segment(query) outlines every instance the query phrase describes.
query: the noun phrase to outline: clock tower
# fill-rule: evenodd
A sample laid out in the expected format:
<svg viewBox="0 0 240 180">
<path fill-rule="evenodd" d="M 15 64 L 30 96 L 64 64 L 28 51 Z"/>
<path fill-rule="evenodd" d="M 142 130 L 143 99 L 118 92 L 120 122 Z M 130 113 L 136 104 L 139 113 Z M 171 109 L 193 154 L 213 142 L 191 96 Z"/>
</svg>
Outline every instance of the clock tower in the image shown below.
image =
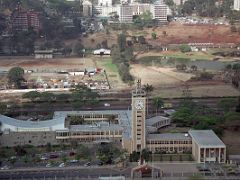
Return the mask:
<svg viewBox="0 0 240 180">
<path fill-rule="evenodd" d="M 146 130 L 145 126 L 146 106 L 146 93 L 141 86 L 141 80 L 139 80 L 138 79 L 136 88 L 132 91 L 132 137 L 131 152 L 135 151 L 139 152 L 143 149 L 146 148 Z"/>
</svg>

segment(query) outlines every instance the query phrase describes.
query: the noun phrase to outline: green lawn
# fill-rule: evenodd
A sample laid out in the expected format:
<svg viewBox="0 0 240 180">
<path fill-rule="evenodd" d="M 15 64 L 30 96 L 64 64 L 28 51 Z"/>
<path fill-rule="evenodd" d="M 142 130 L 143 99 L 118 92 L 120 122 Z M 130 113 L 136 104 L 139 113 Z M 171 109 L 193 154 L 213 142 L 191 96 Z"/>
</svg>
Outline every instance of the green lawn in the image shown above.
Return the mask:
<svg viewBox="0 0 240 180">
<path fill-rule="evenodd" d="M 112 63 L 112 59 L 110 58 L 106 58 L 102 60 L 102 65 L 105 67 L 106 71 L 114 72 L 118 72 L 117 66 L 116 65 Z"/>
<path fill-rule="evenodd" d="M 175 52 L 170 54 L 166 54 L 167 57 L 178 58 L 194 59 L 199 60 L 197 59 L 204 60 L 202 59 L 207 60 L 213 60 L 211 59 L 215 57 L 211 54 L 207 52 L 206 53 L 200 52 L 196 52 L 184 53 L 177 51 L 179 52 Z"/>
<path fill-rule="evenodd" d="M 121 79 L 119 74 L 118 69 L 116 65 L 112 63 L 112 61 L 111 57 L 105 57 L 107 58 L 103 57 L 105 58 L 97 58 L 95 59 L 97 66 L 97 67 L 105 69 L 106 73 L 108 77 L 109 82 L 112 88 L 120 88 L 124 86 L 124 84 Z"/>
<path fill-rule="evenodd" d="M 154 154 L 149 158 L 152 159 L 154 160 L 152 161 L 193 161 L 192 156 L 191 154 Z"/>
</svg>

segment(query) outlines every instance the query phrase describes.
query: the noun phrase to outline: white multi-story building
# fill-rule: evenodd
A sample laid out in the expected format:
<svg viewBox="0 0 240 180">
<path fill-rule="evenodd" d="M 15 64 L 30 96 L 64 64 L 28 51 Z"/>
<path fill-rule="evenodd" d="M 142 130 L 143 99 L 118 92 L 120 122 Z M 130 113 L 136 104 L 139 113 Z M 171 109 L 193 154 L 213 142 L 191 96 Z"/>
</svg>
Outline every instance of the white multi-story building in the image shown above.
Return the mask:
<svg viewBox="0 0 240 180">
<path fill-rule="evenodd" d="M 98 0 L 98 6 L 108 6 L 106 7 L 111 6 L 112 6 L 112 0 Z"/>
<path fill-rule="evenodd" d="M 151 7 L 151 12 L 153 16 L 153 19 L 157 20 L 160 23 L 166 23 L 167 21 L 167 5 L 163 3 L 160 1 L 156 1 Z"/>
<path fill-rule="evenodd" d="M 152 10 L 151 9 L 151 5 L 147 3 L 132 3 L 131 5 L 133 9 L 133 15 L 140 15 L 144 12 Z"/>
<path fill-rule="evenodd" d="M 234 0 L 234 10 L 240 11 L 240 0 Z"/>
<path fill-rule="evenodd" d="M 132 23 L 133 17 L 133 7 L 130 5 L 120 5 L 119 7 L 118 5 L 119 11 L 118 10 L 119 14 L 119 21 L 122 23 Z"/>
<path fill-rule="evenodd" d="M 91 17 L 93 14 L 93 6 L 91 2 L 86 0 L 85 2 L 84 0 L 82 4 L 83 8 L 83 16 L 87 17 Z"/>
</svg>

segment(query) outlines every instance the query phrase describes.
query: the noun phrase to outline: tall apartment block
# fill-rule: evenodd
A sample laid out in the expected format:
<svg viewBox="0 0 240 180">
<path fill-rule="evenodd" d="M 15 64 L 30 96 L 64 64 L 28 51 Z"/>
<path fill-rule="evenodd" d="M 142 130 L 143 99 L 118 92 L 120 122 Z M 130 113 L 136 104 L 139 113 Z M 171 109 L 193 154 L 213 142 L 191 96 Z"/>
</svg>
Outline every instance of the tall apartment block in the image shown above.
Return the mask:
<svg viewBox="0 0 240 180">
<path fill-rule="evenodd" d="M 39 13 L 34 11 L 22 11 L 18 10 L 13 13 L 11 18 L 12 22 L 12 26 L 13 30 L 19 31 L 23 31 L 27 30 L 31 27 L 37 32 L 39 31 L 41 27 L 39 17 Z"/>
<path fill-rule="evenodd" d="M 167 5 L 161 2 L 161 1 L 157 1 L 152 5 L 151 10 L 151 12 L 153 16 L 153 20 L 154 18 L 158 23 L 163 24 L 161 23 L 166 23 L 167 21 Z"/>
<path fill-rule="evenodd" d="M 234 10 L 240 11 L 240 0 L 234 0 Z"/>
</svg>

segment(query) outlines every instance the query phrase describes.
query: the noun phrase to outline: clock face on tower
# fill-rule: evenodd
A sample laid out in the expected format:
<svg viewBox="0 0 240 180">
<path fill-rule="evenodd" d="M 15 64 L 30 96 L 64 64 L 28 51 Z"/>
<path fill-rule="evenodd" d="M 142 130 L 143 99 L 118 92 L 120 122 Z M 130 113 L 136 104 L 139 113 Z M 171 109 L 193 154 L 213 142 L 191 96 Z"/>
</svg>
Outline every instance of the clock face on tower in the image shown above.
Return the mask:
<svg viewBox="0 0 240 180">
<path fill-rule="evenodd" d="M 135 103 L 135 108 L 138 110 L 142 110 L 144 108 L 144 104 L 143 100 L 136 100 Z"/>
</svg>

